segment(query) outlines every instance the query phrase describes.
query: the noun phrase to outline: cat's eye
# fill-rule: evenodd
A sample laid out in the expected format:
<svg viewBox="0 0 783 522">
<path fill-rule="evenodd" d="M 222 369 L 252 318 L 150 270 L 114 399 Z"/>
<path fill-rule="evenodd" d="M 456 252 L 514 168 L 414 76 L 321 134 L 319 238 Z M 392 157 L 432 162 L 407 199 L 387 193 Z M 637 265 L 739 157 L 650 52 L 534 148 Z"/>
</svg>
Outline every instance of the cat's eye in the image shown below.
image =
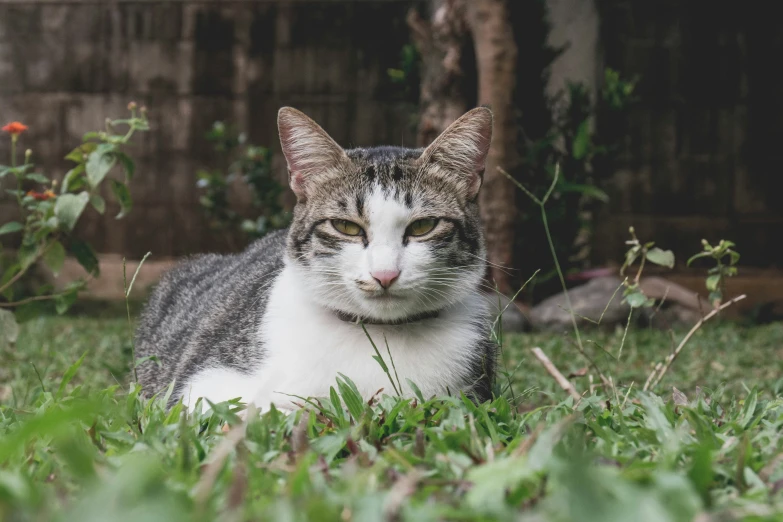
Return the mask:
<svg viewBox="0 0 783 522">
<path fill-rule="evenodd" d="M 363 229 L 357 224 L 350 221 L 338 219 L 334 219 L 330 222 L 336 230 L 341 233 L 350 236 L 358 236 L 363 233 Z"/>
<path fill-rule="evenodd" d="M 407 231 L 407 235 L 414 236 L 422 236 L 427 234 L 433 230 L 438 223 L 438 219 L 432 218 L 423 218 L 415 221 L 408 226 Z"/>
</svg>

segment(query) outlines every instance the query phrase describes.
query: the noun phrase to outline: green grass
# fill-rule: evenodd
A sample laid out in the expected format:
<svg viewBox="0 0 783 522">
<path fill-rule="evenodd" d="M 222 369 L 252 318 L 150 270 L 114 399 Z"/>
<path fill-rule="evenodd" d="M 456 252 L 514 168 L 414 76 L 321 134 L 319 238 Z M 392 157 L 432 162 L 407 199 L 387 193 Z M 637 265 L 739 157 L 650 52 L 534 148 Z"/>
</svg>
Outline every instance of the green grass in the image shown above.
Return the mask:
<svg viewBox="0 0 783 522">
<path fill-rule="evenodd" d="M 370 406 L 356 397 L 349 381 L 335 382 L 335 392 L 316 407 L 287 416 L 273 411 L 243 426 L 236 415 L 240 405 L 218 404 L 213 412 L 184 417 L 178 407 L 167 413 L 158 402 L 141 400 L 129 377 L 131 350 L 126 321 L 105 313 L 97 317 L 40 318 L 24 324 L 17 347 L 0 351 L 0 521 L 45 520 L 115 521 L 242 520 L 355 520 L 493 520 L 664 521 L 783 520 L 783 323 L 744 329 L 730 324 L 708 325 L 693 337 L 653 395 L 639 391 L 653 366 L 673 348 L 671 334 L 645 330 L 630 333 L 618 361 L 622 332 L 583 332 L 588 354 L 613 383 L 614 389 L 589 391 L 575 405 L 529 351 L 539 345 L 566 376 L 588 365 L 568 336 L 555 334 L 517 335 L 504 339 L 504 373 L 498 380 L 499 399 L 477 407 L 457 397 L 404 399 L 379 395 Z M 589 389 L 588 375 L 571 379 L 581 394 Z M 673 404 L 672 385 L 687 395 L 687 404 Z M 222 427 L 226 423 L 234 428 L 227 436 Z M 86 352 L 80 367 L 73 365 Z"/>
</svg>

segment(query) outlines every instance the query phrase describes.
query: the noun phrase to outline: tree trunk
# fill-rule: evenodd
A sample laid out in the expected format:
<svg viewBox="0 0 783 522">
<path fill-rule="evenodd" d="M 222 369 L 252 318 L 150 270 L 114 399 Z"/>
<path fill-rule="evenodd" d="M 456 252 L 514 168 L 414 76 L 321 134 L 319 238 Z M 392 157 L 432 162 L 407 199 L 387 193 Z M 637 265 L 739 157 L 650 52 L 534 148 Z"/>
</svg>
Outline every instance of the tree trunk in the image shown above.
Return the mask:
<svg viewBox="0 0 783 522">
<path fill-rule="evenodd" d="M 463 0 L 431 0 L 430 5 L 430 20 L 423 19 L 414 7 L 409 11 L 407 21 L 422 59 L 421 71 L 420 112 L 420 121 L 417 136 L 418 146 L 427 146 L 446 128 L 469 109 L 472 102 L 468 97 L 463 66 L 463 51 L 471 45 L 469 30 L 465 18 L 465 9 Z"/>
<path fill-rule="evenodd" d="M 516 78 L 517 50 L 506 0 L 469 0 L 467 4 L 467 18 L 474 40 L 478 73 L 478 100 L 480 105 L 487 105 L 493 110 L 494 126 L 492 145 L 487 160 L 480 200 L 481 215 L 485 228 L 491 276 L 500 291 L 508 296 L 512 291 L 508 270 L 512 265 L 513 259 L 516 188 L 507 178 L 498 172 L 498 166 L 510 172 L 517 165 L 517 128 L 514 120 L 513 99 Z"/>
</svg>

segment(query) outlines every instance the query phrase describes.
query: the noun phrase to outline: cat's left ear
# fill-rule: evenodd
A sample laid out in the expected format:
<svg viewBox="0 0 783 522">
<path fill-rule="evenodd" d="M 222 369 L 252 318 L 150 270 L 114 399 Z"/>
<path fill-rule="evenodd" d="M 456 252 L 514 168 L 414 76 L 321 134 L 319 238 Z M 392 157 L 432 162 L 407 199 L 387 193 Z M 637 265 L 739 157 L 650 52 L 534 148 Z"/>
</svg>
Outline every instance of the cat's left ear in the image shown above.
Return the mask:
<svg viewBox="0 0 783 522">
<path fill-rule="evenodd" d="M 438 166 L 457 176 L 459 184 L 464 187 L 467 198 L 472 200 L 478 194 L 482 181 L 485 168 L 485 162 L 490 148 L 493 126 L 493 116 L 489 108 L 479 107 L 468 112 L 451 124 L 421 155 L 419 161 Z"/>
<path fill-rule="evenodd" d="M 288 165 L 290 186 L 296 195 L 299 201 L 305 201 L 308 194 L 319 180 L 324 178 L 347 163 L 349 159 L 343 148 L 338 145 L 317 123 L 300 111 L 290 107 L 282 107 L 278 113 L 278 127 L 282 149 Z"/>
</svg>

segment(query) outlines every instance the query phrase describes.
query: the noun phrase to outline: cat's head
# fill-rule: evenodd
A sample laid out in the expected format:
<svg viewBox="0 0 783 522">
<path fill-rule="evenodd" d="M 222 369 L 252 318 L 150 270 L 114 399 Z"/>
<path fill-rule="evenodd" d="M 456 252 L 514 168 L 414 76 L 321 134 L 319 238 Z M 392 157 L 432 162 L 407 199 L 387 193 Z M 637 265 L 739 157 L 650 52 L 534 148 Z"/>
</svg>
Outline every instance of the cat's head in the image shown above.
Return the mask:
<svg viewBox="0 0 783 522">
<path fill-rule="evenodd" d="M 474 292 L 484 276 L 486 255 L 477 202 L 492 132 L 492 114 L 488 108 L 477 108 L 467 113 L 451 125 L 427 149 L 409 149 L 394 147 L 343 149 L 316 123 L 299 111 L 285 106 L 278 113 L 278 124 L 283 151 L 288 165 L 290 185 L 298 199 L 287 243 L 288 264 L 294 267 L 319 304 L 344 313 L 381 321 L 394 321 L 444 308 Z"/>
</svg>

